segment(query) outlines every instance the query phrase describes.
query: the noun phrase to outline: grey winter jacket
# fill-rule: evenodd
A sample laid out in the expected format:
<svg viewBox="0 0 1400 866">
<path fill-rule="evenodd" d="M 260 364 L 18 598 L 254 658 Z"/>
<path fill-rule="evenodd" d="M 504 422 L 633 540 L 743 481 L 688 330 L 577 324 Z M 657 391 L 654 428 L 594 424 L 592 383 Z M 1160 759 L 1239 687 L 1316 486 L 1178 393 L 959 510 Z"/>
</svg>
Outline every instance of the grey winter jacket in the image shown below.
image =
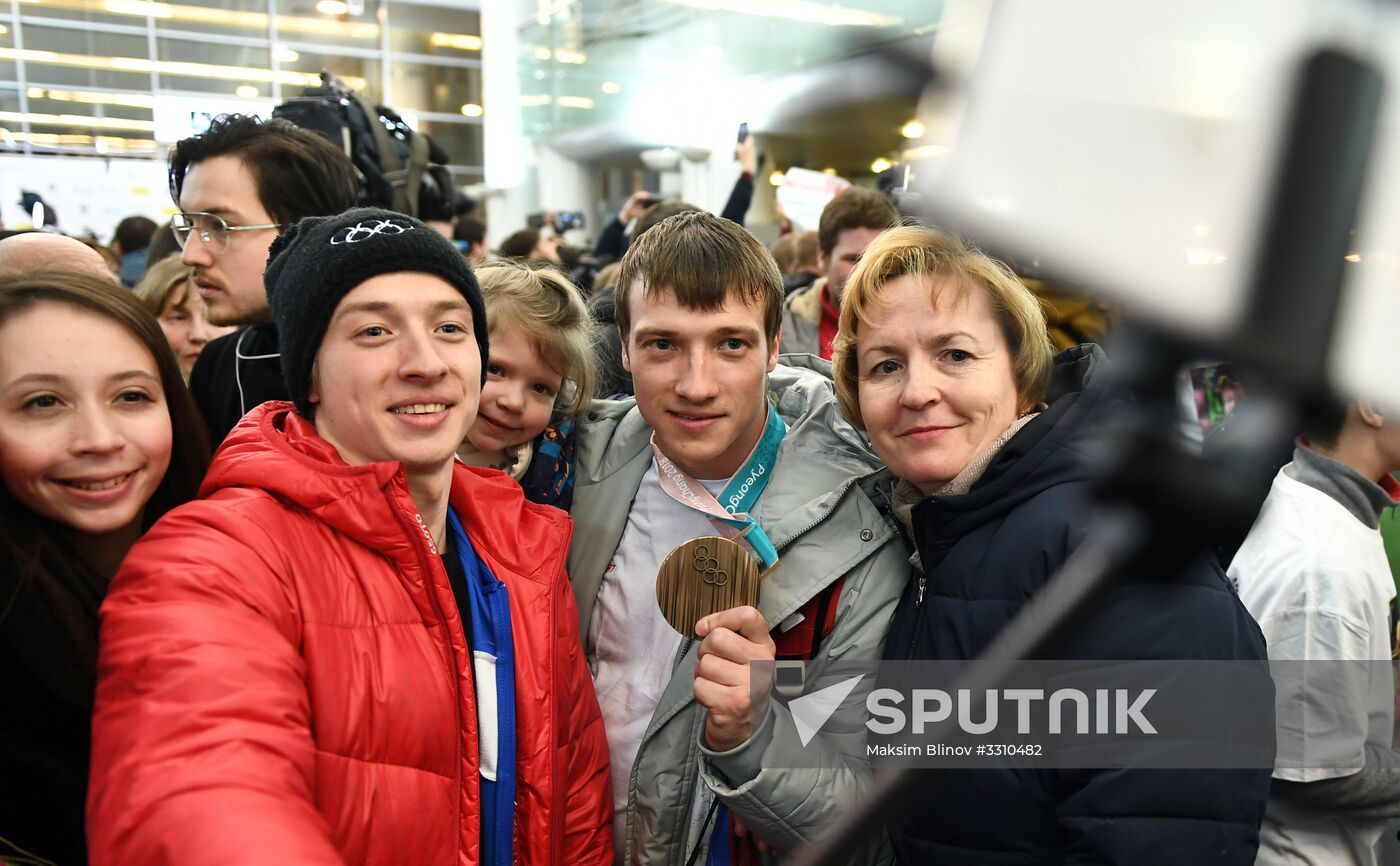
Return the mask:
<svg viewBox="0 0 1400 866">
<path fill-rule="evenodd" d="M 794 292 L 784 299 L 781 324 L 780 350 L 784 355 L 807 354 L 821 356 L 820 324 L 822 316 L 821 297 L 827 285 L 827 277 L 820 277 L 808 287 Z"/>
<path fill-rule="evenodd" d="M 827 362 L 808 356 L 784 357 L 769 378 L 770 397 L 789 426 L 770 482 L 753 513 L 780 552 L 780 564 L 763 580 L 759 608 L 771 628 L 786 630 L 801 620 L 794 614 L 824 588 L 845 574 L 834 627 L 805 669 L 809 684 L 832 662 L 879 659 L 892 611 L 909 574 L 908 551 L 900 533 L 881 516 L 893 482 L 860 434 L 839 416 Z M 869 765 L 864 756 L 864 731 L 823 731 L 803 750 L 788 708 L 776 699 L 749 741 L 728 754 L 713 753 L 703 744 L 704 712 L 692 695 L 697 643 L 688 639 L 644 736 L 630 779 L 625 842 L 617 857 L 626 864 L 684 864 L 696 844 L 705 844 L 699 827 L 708 803 L 693 800 L 716 796 L 759 837 L 785 852 L 823 832 L 870 781 Z M 568 563 L 585 641 L 602 578 L 625 529 L 627 510 L 651 461 L 650 430 L 631 400 L 595 403 L 582 418 L 577 439 L 577 479 L 572 511 L 576 529 Z M 874 841 L 862 863 L 886 862 L 890 857 L 884 838 Z M 824 769 L 791 769 L 810 766 L 815 750 L 822 750 Z"/>
</svg>

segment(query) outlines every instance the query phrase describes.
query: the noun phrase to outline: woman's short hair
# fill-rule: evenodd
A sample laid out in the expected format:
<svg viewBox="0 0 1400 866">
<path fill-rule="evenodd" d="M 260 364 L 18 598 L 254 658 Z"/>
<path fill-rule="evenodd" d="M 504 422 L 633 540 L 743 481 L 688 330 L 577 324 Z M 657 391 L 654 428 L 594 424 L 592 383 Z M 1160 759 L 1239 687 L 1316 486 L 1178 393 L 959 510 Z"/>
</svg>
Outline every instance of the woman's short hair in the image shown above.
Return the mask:
<svg viewBox="0 0 1400 866">
<path fill-rule="evenodd" d="M 869 324 L 871 311 L 879 308 L 887 282 L 905 276 L 925 277 L 930 287 L 930 309 L 949 279 L 962 289 L 976 288 L 984 291 L 1008 345 L 1021 410 L 1029 409 L 1044 398 L 1051 377 L 1054 350 L 1047 332 L 1045 314 L 1038 299 L 1007 266 L 970 247 L 959 238 L 931 228 L 910 226 L 892 229 L 881 234 L 868 246 L 843 290 L 838 333 L 833 344 L 833 369 L 839 403 L 844 416 L 862 431 L 865 427 L 858 400 L 859 372 L 857 329 L 863 324 Z"/>
<path fill-rule="evenodd" d="M 489 328 L 507 327 L 520 330 L 539 357 L 574 387 L 561 392 L 559 410 L 575 414 L 592 398 L 595 385 L 595 367 L 591 317 L 579 293 L 567 278 L 546 263 L 502 260 L 486 263 L 475 270 L 483 295 Z"/>
<path fill-rule="evenodd" d="M 205 426 L 194 404 L 176 360 L 157 321 L 130 292 L 95 275 L 64 268 L 40 268 L 22 273 L 0 273 L 0 326 L 12 318 L 46 303 L 67 305 L 98 314 L 122 327 L 150 352 L 155 361 L 172 426 L 172 447 L 169 468 L 143 510 L 143 530 L 172 508 L 196 498 L 210 456 Z M 54 524 L 24 509 L 4 487 L 0 487 L 0 557 L 27 562 L 45 550 L 63 549 Z"/>
<path fill-rule="evenodd" d="M 187 293 L 194 290 L 191 280 L 195 269 L 183 263 L 179 255 L 169 255 L 151 265 L 132 289 L 132 293 L 154 317 L 159 318 L 168 303 L 181 304 L 186 300 Z"/>
</svg>

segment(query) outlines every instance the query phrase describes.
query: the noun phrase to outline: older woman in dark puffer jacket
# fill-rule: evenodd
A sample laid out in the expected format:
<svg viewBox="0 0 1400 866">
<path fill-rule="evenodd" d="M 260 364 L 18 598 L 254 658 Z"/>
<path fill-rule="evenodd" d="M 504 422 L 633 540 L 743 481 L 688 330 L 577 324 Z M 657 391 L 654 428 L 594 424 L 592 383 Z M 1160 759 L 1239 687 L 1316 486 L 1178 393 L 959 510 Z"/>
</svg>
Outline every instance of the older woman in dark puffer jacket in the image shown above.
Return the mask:
<svg viewBox="0 0 1400 866">
<path fill-rule="evenodd" d="M 970 660 L 979 654 L 1085 539 L 1088 474 L 1082 462 L 1085 442 L 1098 432 L 1113 403 L 1104 386 L 1105 357 L 1098 347 L 1086 344 L 1052 357 L 1043 314 L 1032 294 L 1005 268 L 955 239 L 927 229 L 901 227 L 874 241 L 846 287 L 833 361 L 843 412 L 868 432 L 875 450 L 899 479 L 895 511 L 918 549 L 911 578 L 897 607 L 885 651 L 886 659 Z M 992 768 L 944 771 L 916 792 L 910 809 L 889 828 L 900 862 L 974 864 L 1169 863 L 1253 864 L 1269 781 L 1268 770 L 1091 770 Z M 1042 658 L 1088 660 L 1263 660 L 1266 648 L 1259 630 L 1214 562 L 1201 558 L 1170 574 L 1119 574 L 1077 625 Z"/>
</svg>

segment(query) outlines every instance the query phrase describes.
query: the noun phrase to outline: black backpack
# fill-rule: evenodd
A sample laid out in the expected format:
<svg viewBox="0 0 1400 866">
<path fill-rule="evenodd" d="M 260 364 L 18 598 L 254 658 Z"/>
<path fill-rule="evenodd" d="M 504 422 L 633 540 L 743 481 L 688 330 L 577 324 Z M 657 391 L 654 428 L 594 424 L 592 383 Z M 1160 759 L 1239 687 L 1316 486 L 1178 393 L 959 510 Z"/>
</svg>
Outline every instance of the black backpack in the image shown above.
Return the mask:
<svg viewBox="0 0 1400 866">
<path fill-rule="evenodd" d="M 315 131 L 341 147 L 354 164 L 362 178 L 360 204 L 390 209 L 426 220 L 452 220 L 455 194 L 454 182 L 446 166 L 449 161 L 447 154 L 425 134 L 413 132 L 397 113 L 384 105 L 373 105 L 328 71 L 321 71 L 321 86 L 303 88 L 300 96 L 290 98 L 272 110 L 273 117 L 282 118 L 308 130 Z"/>
</svg>

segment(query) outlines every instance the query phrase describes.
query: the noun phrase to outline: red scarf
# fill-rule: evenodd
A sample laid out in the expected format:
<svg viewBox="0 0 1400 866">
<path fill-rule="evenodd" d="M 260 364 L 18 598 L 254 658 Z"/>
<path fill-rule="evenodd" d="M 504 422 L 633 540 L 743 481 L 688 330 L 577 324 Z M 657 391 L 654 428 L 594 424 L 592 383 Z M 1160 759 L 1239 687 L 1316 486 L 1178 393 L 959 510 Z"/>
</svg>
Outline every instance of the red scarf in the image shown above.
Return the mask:
<svg viewBox="0 0 1400 866">
<path fill-rule="evenodd" d="M 830 360 L 832 356 L 832 348 L 839 324 L 839 311 L 831 305 L 828 292 L 829 282 L 822 287 L 820 294 L 822 313 L 819 329 L 820 347 L 820 355 L 823 359 Z"/>
</svg>

